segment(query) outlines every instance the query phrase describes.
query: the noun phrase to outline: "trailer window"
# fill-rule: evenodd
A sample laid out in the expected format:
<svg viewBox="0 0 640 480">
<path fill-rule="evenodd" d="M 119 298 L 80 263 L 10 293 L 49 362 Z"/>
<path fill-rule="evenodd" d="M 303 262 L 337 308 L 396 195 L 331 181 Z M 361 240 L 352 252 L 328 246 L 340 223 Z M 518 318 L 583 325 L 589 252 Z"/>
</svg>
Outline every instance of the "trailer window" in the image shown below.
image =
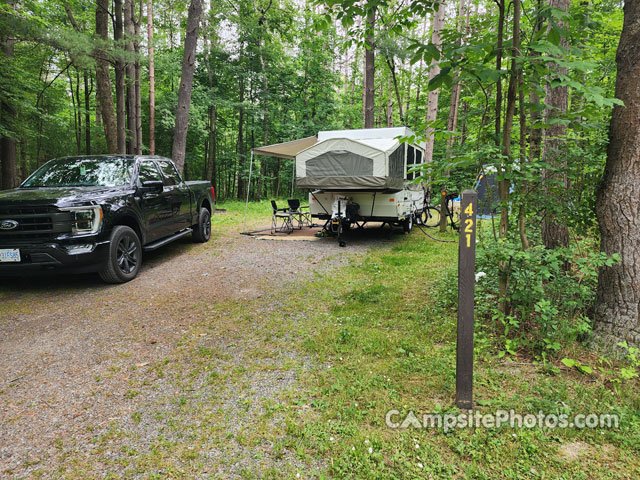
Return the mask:
<svg viewBox="0 0 640 480">
<path fill-rule="evenodd" d="M 414 178 L 414 173 L 408 171 L 412 168 L 413 168 L 416 162 L 416 154 L 415 156 L 416 149 L 412 146 L 409 145 L 407 149 L 407 177 L 405 177 L 409 180 L 413 180 Z"/>
<path fill-rule="evenodd" d="M 306 175 L 310 177 L 354 176 L 373 176 L 373 159 L 361 156 L 352 152 L 339 150 L 326 152 L 306 161 Z"/>
<path fill-rule="evenodd" d="M 405 145 L 401 144 L 393 153 L 389 155 L 389 176 L 393 178 L 404 178 Z"/>
</svg>

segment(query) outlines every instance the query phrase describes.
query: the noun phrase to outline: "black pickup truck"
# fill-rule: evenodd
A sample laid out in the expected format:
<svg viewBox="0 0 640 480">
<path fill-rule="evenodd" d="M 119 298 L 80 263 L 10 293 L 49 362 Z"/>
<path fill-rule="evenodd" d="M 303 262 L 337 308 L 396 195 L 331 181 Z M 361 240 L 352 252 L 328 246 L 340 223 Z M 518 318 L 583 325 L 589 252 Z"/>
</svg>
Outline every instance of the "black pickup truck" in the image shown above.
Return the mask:
<svg viewBox="0 0 640 480">
<path fill-rule="evenodd" d="M 153 156 L 115 155 L 67 157 L 51 160 L 38 169 L 17 188 L 0 192 L 0 276 L 20 276 L 28 273 L 49 270 L 79 272 L 98 272 L 103 280 L 110 283 L 124 283 L 136 277 L 141 265 L 143 251 L 153 250 L 188 234 L 197 242 L 207 242 L 211 234 L 211 216 L 215 206 L 214 190 L 208 181 L 184 182 L 171 159 Z"/>
</svg>

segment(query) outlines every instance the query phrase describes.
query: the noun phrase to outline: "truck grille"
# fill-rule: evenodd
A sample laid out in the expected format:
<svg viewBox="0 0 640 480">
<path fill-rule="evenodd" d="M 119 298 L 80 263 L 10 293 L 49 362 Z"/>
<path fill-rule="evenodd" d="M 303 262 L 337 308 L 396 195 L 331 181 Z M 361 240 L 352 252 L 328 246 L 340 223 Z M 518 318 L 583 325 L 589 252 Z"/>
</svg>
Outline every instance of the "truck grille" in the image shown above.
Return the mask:
<svg viewBox="0 0 640 480">
<path fill-rule="evenodd" d="M 42 206 L 26 206 L 14 207 L 0 206 L 0 223 L 4 220 L 14 220 L 19 224 L 16 228 L 9 230 L 0 230 L 0 242 L 5 243 L 8 241 L 29 241 L 33 240 L 40 241 L 53 238 L 63 233 L 67 233 L 71 232 L 70 216 L 68 212 L 62 212 L 54 207 Z"/>
</svg>

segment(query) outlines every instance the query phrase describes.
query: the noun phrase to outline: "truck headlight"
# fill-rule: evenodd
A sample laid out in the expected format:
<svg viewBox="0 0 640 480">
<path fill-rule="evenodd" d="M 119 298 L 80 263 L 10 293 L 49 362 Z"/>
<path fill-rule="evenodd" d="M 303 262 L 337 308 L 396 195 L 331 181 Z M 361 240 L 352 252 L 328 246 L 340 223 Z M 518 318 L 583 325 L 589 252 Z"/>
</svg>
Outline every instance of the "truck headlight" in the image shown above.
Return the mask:
<svg viewBox="0 0 640 480">
<path fill-rule="evenodd" d="M 99 206 L 88 206 L 84 207 L 72 207 L 60 209 L 63 211 L 67 211 L 71 213 L 72 235 L 93 234 L 97 233 L 102 222 L 103 214 L 102 208 Z"/>
</svg>

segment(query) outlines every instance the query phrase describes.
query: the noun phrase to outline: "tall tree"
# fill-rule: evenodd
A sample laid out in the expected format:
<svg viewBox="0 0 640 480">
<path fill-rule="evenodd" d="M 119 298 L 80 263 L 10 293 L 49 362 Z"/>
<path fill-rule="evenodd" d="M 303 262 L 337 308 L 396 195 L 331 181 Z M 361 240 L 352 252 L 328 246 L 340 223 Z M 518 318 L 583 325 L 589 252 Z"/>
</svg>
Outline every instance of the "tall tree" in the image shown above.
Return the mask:
<svg viewBox="0 0 640 480">
<path fill-rule="evenodd" d="M 546 198 L 554 199 L 554 205 L 561 205 L 564 201 L 558 202 L 558 197 L 563 198 L 568 187 L 567 177 L 564 171 L 566 167 L 566 153 L 564 148 L 566 141 L 566 127 L 564 123 L 556 120 L 566 114 L 568 109 L 568 85 L 554 85 L 558 77 L 565 76 L 569 73 L 567 68 L 557 64 L 553 68 L 547 83 L 545 97 L 545 123 L 547 127 L 544 134 L 543 150 L 542 154 L 543 160 L 549 167 L 543 170 L 543 180 Z M 558 223 L 554 212 L 547 208 L 544 213 L 542 221 L 542 235 L 544 243 L 547 248 L 553 248 L 567 246 L 569 242 L 568 226 Z M 562 17 L 557 20 L 558 25 L 564 32 L 558 45 L 566 51 L 569 46 L 566 21 Z M 568 13 L 571 0 L 549 0 L 549 7 Z"/>
<path fill-rule="evenodd" d="M 499 237 L 505 239 L 509 225 L 509 201 L 510 179 L 508 173 L 511 169 L 512 159 L 511 145 L 512 139 L 512 130 L 517 98 L 517 92 L 519 88 L 520 72 L 521 66 L 518 60 L 520 53 L 520 0 L 515 0 L 514 5 L 511 71 L 507 93 L 507 102 L 505 111 L 501 145 L 503 162 L 498 171 L 503 178 L 498 181 L 498 191 L 501 205 L 500 212 Z M 500 276 L 499 280 L 500 306 L 500 311 L 508 314 L 508 301 L 507 297 L 508 281 L 508 263 L 503 261 L 499 265 Z"/>
<path fill-rule="evenodd" d="M 595 331 L 606 341 L 614 343 L 623 339 L 640 345 L 640 100 L 640 12 L 640 2 L 627 0 L 624 5 L 624 24 L 616 56 L 617 70 L 615 96 L 625 104 L 614 106 L 610 127 L 610 138 L 604 175 L 597 197 L 596 209 L 600 230 L 601 250 L 609 255 L 619 254 L 621 261 L 609 266 L 603 266 L 599 272 L 595 318 Z"/>
<path fill-rule="evenodd" d="M 459 106 L 461 91 L 461 85 L 457 73 L 454 77 L 451 89 L 450 107 L 449 111 L 448 126 L 448 132 L 454 132 L 457 130 L 457 126 Z M 456 27 L 458 34 L 457 44 L 461 45 L 461 34 L 464 22 L 465 6 L 465 0 L 459 0 L 459 7 L 456 19 Z M 452 135 L 448 140 L 449 153 L 451 153 L 451 149 L 455 143 L 456 137 Z"/>
<path fill-rule="evenodd" d="M 135 71 L 134 87 L 135 99 L 135 127 L 136 131 L 135 154 L 142 154 L 142 123 L 141 100 L 141 74 L 140 49 L 140 32 L 143 13 L 143 0 L 139 0 L 139 13 L 136 19 L 135 9 L 136 11 L 135 4 L 132 5 L 134 26 L 134 43 L 133 43 L 135 55 L 134 69 Z"/>
<path fill-rule="evenodd" d="M 439 89 L 434 89 L 429 91 L 426 118 L 426 128 L 425 135 L 426 139 L 425 154 L 425 162 L 430 163 L 433 157 L 434 141 L 434 135 L 435 131 L 433 127 L 433 123 L 437 117 L 439 93 Z M 440 49 L 441 43 L 441 32 L 444 22 L 444 2 L 439 4 L 438 8 L 433 14 L 431 42 L 436 48 Z M 431 63 L 428 76 L 429 81 L 436 77 L 440 73 L 439 60 L 434 59 Z"/>
<path fill-rule="evenodd" d="M 178 105 L 176 114 L 172 154 L 173 159 L 181 172 L 184 168 L 186 152 L 186 141 L 188 125 L 188 120 L 194 71 L 195 69 L 195 54 L 198 36 L 200 21 L 203 9 L 202 0 L 191 0 L 188 15 L 184 47 L 184 52 L 180 85 L 178 95 Z"/>
<path fill-rule="evenodd" d="M 134 47 L 135 27 L 134 23 L 135 9 L 135 5 L 133 0 L 125 0 L 124 7 L 125 48 L 127 55 L 125 70 L 126 76 L 126 94 L 127 138 L 127 153 L 136 153 L 137 145 L 136 94 L 135 81 L 136 83 L 136 70 L 135 63 L 132 57 L 134 56 Z"/>
<path fill-rule="evenodd" d="M 437 119 L 439 95 L 439 88 L 429 90 L 428 95 L 426 117 L 426 126 L 425 135 L 426 139 L 425 148 L 425 163 L 431 163 L 433 159 L 434 146 L 435 140 L 434 136 L 435 130 L 433 124 Z M 432 17 L 433 19 L 432 24 L 431 43 L 441 50 L 441 31 L 444 24 L 444 13 L 445 7 L 443 1 L 433 13 Z M 428 77 L 429 81 L 435 78 L 440 72 L 439 59 L 434 58 L 431 62 L 429 69 Z M 445 231 L 447 219 L 445 215 L 442 215 L 440 221 L 440 231 Z M 440 195 L 440 211 L 444 212 L 446 207 L 444 195 Z"/>
<path fill-rule="evenodd" d="M 91 92 L 89 88 L 90 73 L 85 69 L 83 73 L 84 89 L 84 103 L 85 123 L 85 153 L 90 156 L 91 153 L 91 121 L 90 104 Z M 91 89 L 94 87 L 91 81 Z"/>
<path fill-rule="evenodd" d="M 117 124 L 114 112 L 114 108 L 111 83 L 109 71 L 109 64 L 105 47 L 108 40 L 108 14 L 109 0 L 97 0 L 96 13 L 96 32 L 102 41 L 100 46 L 96 51 L 96 92 L 106 140 L 108 153 L 118 153 Z"/>
<path fill-rule="evenodd" d="M 15 187 L 17 182 L 16 170 L 17 166 L 16 153 L 16 141 L 11 131 L 15 126 L 15 111 L 13 106 L 9 100 L 3 98 L 1 104 L 1 117 L 3 129 L 8 129 L 9 131 L 3 134 L 0 139 L 1 175 L 2 173 L 1 185 L 2 189 L 7 189 Z M 14 47 L 15 39 L 9 31 L 7 35 L 1 39 L 2 43 L 2 51 L 6 57 L 6 61 L 12 61 L 14 53 Z M 8 7 L 15 10 L 15 1 L 9 1 Z"/>
<path fill-rule="evenodd" d="M 147 0 L 147 35 L 149 71 L 149 152 L 151 155 L 155 155 L 155 66 L 154 49 L 153 26 L 153 11 L 152 0 Z"/>
<path fill-rule="evenodd" d="M 113 26 L 116 53 L 115 58 L 115 75 L 116 107 L 117 137 L 118 153 L 126 153 L 126 107 L 125 64 L 122 53 L 124 47 L 123 36 L 124 38 L 123 15 L 123 9 L 122 0 L 114 0 L 114 28 Z"/>
<path fill-rule="evenodd" d="M 374 128 L 375 98 L 375 36 L 376 6 L 370 6 L 367 1 L 368 13 L 366 22 L 365 57 L 364 68 L 363 103 L 363 120 L 364 128 Z"/>
</svg>

